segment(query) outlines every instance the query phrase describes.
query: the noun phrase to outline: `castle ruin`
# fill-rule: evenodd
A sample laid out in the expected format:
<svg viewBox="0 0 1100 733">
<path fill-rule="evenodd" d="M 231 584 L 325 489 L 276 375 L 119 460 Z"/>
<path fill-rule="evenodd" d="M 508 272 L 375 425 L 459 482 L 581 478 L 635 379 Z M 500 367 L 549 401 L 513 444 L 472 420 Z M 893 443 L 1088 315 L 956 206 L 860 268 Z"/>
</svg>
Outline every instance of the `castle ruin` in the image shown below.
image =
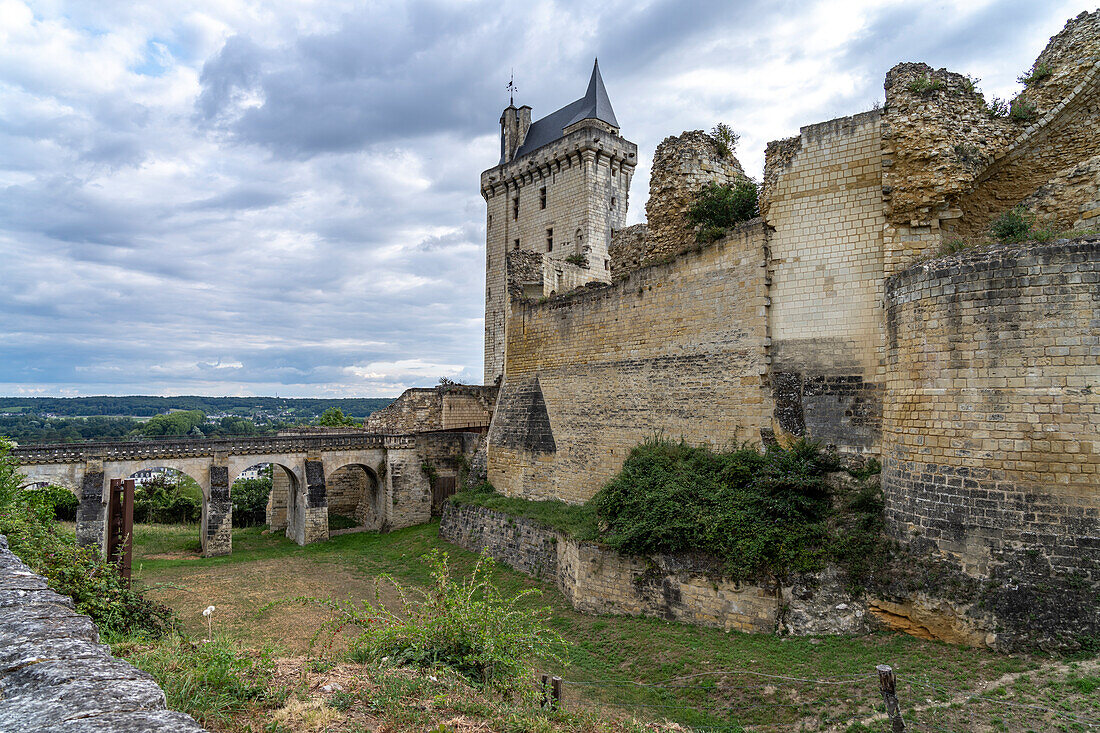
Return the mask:
<svg viewBox="0 0 1100 733">
<path fill-rule="evenodd" d="M 583 503 L 617 472 L 632 447 L 656 433 L 719 446 L 812 437 L 850 454 L 881 457 L 888 528 L 895 538 L 950 562 L 969 578 L 1011 581 L 1023 599 L 1081 582 L 1095 590 L 1100 580 L 1100 236 L 1052 237 L 1040 244 L 980 246 L 941 256 L 987 230 L 993 218 L 1021 205 L 1052 231 L 1100 224 L 1100 17 L 1099 11 L 1072 18 L 1039 56 L 1009 113 L 991 107 L 966 76 L 914 63 L 897 64 L 885 77 L 885 107 L 809 126 L 767 147 L 758 219 L 742 224 L 714 243 L 701 245 L 683 216 L 687 204 L 706 182 L 729 183 L 744 175 L 738 162 L 709 136 L 697 131 L 664 141 L 655 155 L 647 224 L 623 229 L 637 146 L 622 138 L 597 66 L 585 97 L 532 124 L 530 107 L 507 107 L 501 119 L 501 162 L 480 178 L 487 205 L 485 383 L 501 385 L 486 447 L 488 479 L 507 495 Z M 1053 622 L 1097 628 L 1096 607 Z"/>
</svg>

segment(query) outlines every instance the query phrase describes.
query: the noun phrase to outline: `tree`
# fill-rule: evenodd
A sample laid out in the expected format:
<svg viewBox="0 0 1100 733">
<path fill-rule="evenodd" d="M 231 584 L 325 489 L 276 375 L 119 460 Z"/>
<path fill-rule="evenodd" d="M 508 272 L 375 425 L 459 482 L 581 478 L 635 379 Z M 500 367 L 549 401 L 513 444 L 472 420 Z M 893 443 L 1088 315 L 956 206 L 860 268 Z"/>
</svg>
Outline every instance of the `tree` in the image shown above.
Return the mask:
<svg viewBox="0 0 1100 733">
<path fill-rule="evenodd" d="M 730 227 L 758 216 L 758 189 L 754 181 L 745 178 L 732 185 L 708 184 L 699 193 L 695 201 L 689 209 L 686 216 L 689 223 L 699 227 L 697 234 L 697 241 L 703 243 L 713 241 L 721 237 Z"/>
<path fill-rule="evenodd" d="M 355 426 L 359 424 L 355 419 L 350 416 L 345 415 L 341 409 L 334 407 L 327 408 L 319 419 L 317 424 L 321 426 L 330 427 Z"/>
<path fill-rule="evenodd" d="M 205 414 L 197 409 L 190 411 L 177 411 L 162 415 L 157 415 L 144 424 L 140 430 L 143 435 L 150 436 L 186 436 L 205 421 Z"/>
</svg>

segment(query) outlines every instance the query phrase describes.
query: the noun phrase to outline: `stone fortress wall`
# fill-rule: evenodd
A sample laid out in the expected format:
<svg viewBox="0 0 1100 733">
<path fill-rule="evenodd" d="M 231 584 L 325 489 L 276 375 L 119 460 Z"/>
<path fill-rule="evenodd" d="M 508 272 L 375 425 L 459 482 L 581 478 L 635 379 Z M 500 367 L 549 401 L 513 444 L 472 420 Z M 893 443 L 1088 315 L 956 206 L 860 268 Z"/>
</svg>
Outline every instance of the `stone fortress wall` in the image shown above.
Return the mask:
<svg viewBox="0 0 1100 733">
<path fill-rule="evenodd" d="M 1055 227 L 1098 221 L 1099 94 L 1100 16 L 1100 11 L 1072 19 L 1039 58 L 1051 75 L 1029 83 L 1020 98 L 1036 108 L 1030 120 L 991 115 L 967 77 L 917 64 L 900 64 L 887 75 L 885 108 L 802 128 L 799 136 L 769 144 L 760 201 L 762 218 L 709 245 L 697 245 L 678 202 L 709 180 L 728 182 L 732 166 L 704 168 L 715 149 L 704 134 L 688 133 L 661 146 L 681 151 L 654 172 L 650 206 L 657 219 L 612 236 L 611 285 L 595 284 L 545 300 L 517 299 L 510 305 L 503 382 L 487 446 L 489 479 L 505 494 L 583 502 L 617 471 L 631 446 L 655 434 L 715 445 L 814 437 L 848 452 L 881 456 L 889 526 L 897 538 L 949 559 L 972 578 L 993 579 L 1020 556 L 1044 558 L 1029 576 L 1003 576 L 1020 588 L 1078 582 L 1100 585 L 1095 549 L 1100 541 L 1100 425 L 1094 396 L 1100 387 L 1099 311 L 1096 237 L 1014 248 L 979 248 L 925 264 L 947 242 L 984 232 L 993 218 L 1022 203 Z M 1095 608 L 1078 620 L 1085 629 L 1098 625 Z"/>
<path fill-rule="evenodd" d="M 886 282 L 887 384 L 883 424 L 884 476 L 887 518 L 898 537 L 931 541 L 975 575 L 987 575 L 995 564 L 1010 561 L 1013 554 L 1028 552 L 1045 577 L 1053 570 L 1100 582 L 1100 359 L 1100 239 L 1026 247 L 1006 246 L 934 260 L 894 276 Z"/>
<path fill-rule="evenodd" d="M 598 490 L 635 445 L 663 429 L 668 436 L 731 445 L 758 438 L 771 400 L 764 383 L 765 291 L 761 253 L 766 231 L 757 221 L 715 245 L 633 273 L 610 285 L 540 302 L 517 301 L 509 329 L 507 373 L 489 436 L 489 481 L 500 490 L 515 495 L 583 502 Z"/>
</svg>

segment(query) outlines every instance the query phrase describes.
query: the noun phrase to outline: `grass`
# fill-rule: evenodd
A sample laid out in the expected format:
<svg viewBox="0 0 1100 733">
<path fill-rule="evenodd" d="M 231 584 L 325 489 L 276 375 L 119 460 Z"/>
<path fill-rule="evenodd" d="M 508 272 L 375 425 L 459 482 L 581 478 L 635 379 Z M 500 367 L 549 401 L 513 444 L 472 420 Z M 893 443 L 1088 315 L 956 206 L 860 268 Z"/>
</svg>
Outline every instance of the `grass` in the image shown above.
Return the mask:
<svg viewBox="0 0 1100 733">
<path fill-rule="evenodd" d="M 803 719 L 837 721 L 864 720 L 880 702 L 873 668 L 878 664 L 892 664 L 900 679 L 967 695 L 1010 674 L 1039 670 L 1044 660 L 1025 656 L 1009 656 L 887 633 L 856 637 L 786 637 L 729 633 L 650 618 L 590 615 L 576 612 L 558 589 L 502 567 L 495 574 L 502 593 L 513 594 L 527 588 L 540 588 L 552 610 L 552 624 L 571 644 L 568 666 L 544 670 L 565 677 L 565 710 L 597 710 L 612 716 L 627 714 L 736 731 L 741 724 L 783 731 Z M 262 534 L 259 528 L 233 530 L 233 556 L 203 559 L 187 553 L 196 531 L 156 526 L 135 534 L 134 566 L 142 583 L 155 587 L 151 595 L 177 609 L 187 630 L 196 635 L 206 635 L 200 609 L 215 604 L 214 631 L 259 647 L 274 643 L 276 654 L 297 657 L 305 653 L 311 635 L 321 623 L 314 608 L 286 607 L 260 615 L 256 612 L 268 602 L 298 595 L 325 596 L 347 600 L 375 597 L 380 588 L 377 577 L 386 572 L 402 583 L 426 586 L 430 579 L 421 557 L 435 548 L 449 553 L 454 573 L 469 574 L 477 556 L 441 541 L 435 522 L 386 534 L 354 533 L 300 548 L 279 534 Z M 816 684 L 797 680 L 847 680 L 842 684 Z M 774 679 L 757 675 L 773 675 L 796 679 Z"/>
<path fill-rule="evenodd" d="M 539 522 L 578 540 L 590 541 L 596 539 L 596 516 L 593 507 L 589 505 L 571 505 L 558 500 L 535 501 L 508 496 L 478 487 L 455 494 L 452 501 L 457 504 L 483 507 L 515 516 L 525 517 Z"/>
</svg>

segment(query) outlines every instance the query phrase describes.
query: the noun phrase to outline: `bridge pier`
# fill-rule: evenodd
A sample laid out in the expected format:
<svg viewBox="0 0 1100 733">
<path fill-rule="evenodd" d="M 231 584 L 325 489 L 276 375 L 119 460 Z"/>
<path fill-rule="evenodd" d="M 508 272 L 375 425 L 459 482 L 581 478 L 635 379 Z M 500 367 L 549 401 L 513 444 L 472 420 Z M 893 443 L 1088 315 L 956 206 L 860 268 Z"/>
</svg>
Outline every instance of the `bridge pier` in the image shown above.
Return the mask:
<svg viewBox="0 0 1100 733">
<path fill-rule="evenodd" d="M 94 546 L 105 552 L 106 544 L 106 516 L 107 506 L 105 494 L 105 475 L 102 461 L 90 460 L 85 465 L 84 472 L 79 485 L 78 504 L 76 520 L 76 541 L 79 546 Z"/>
<path fill-rule="evenodd" d="M 329 539 L 328 503 L 323 462 L 319 456 L 307 458 L 304 463 L 304 485 L 296 491 L 292 490 L 287 510 L 287 536 L 300 545 Z"/>
<path fill-rule="evenodd" d="M 208 557 L 230 555 L 232 548 L 232 501 L 230 495 L 229 469 L 227 464 L 224 460 L 209 467 L 209 495 L 204 495 L 203 500 L 201 527 L 202 556 Z"/>
</svg>

